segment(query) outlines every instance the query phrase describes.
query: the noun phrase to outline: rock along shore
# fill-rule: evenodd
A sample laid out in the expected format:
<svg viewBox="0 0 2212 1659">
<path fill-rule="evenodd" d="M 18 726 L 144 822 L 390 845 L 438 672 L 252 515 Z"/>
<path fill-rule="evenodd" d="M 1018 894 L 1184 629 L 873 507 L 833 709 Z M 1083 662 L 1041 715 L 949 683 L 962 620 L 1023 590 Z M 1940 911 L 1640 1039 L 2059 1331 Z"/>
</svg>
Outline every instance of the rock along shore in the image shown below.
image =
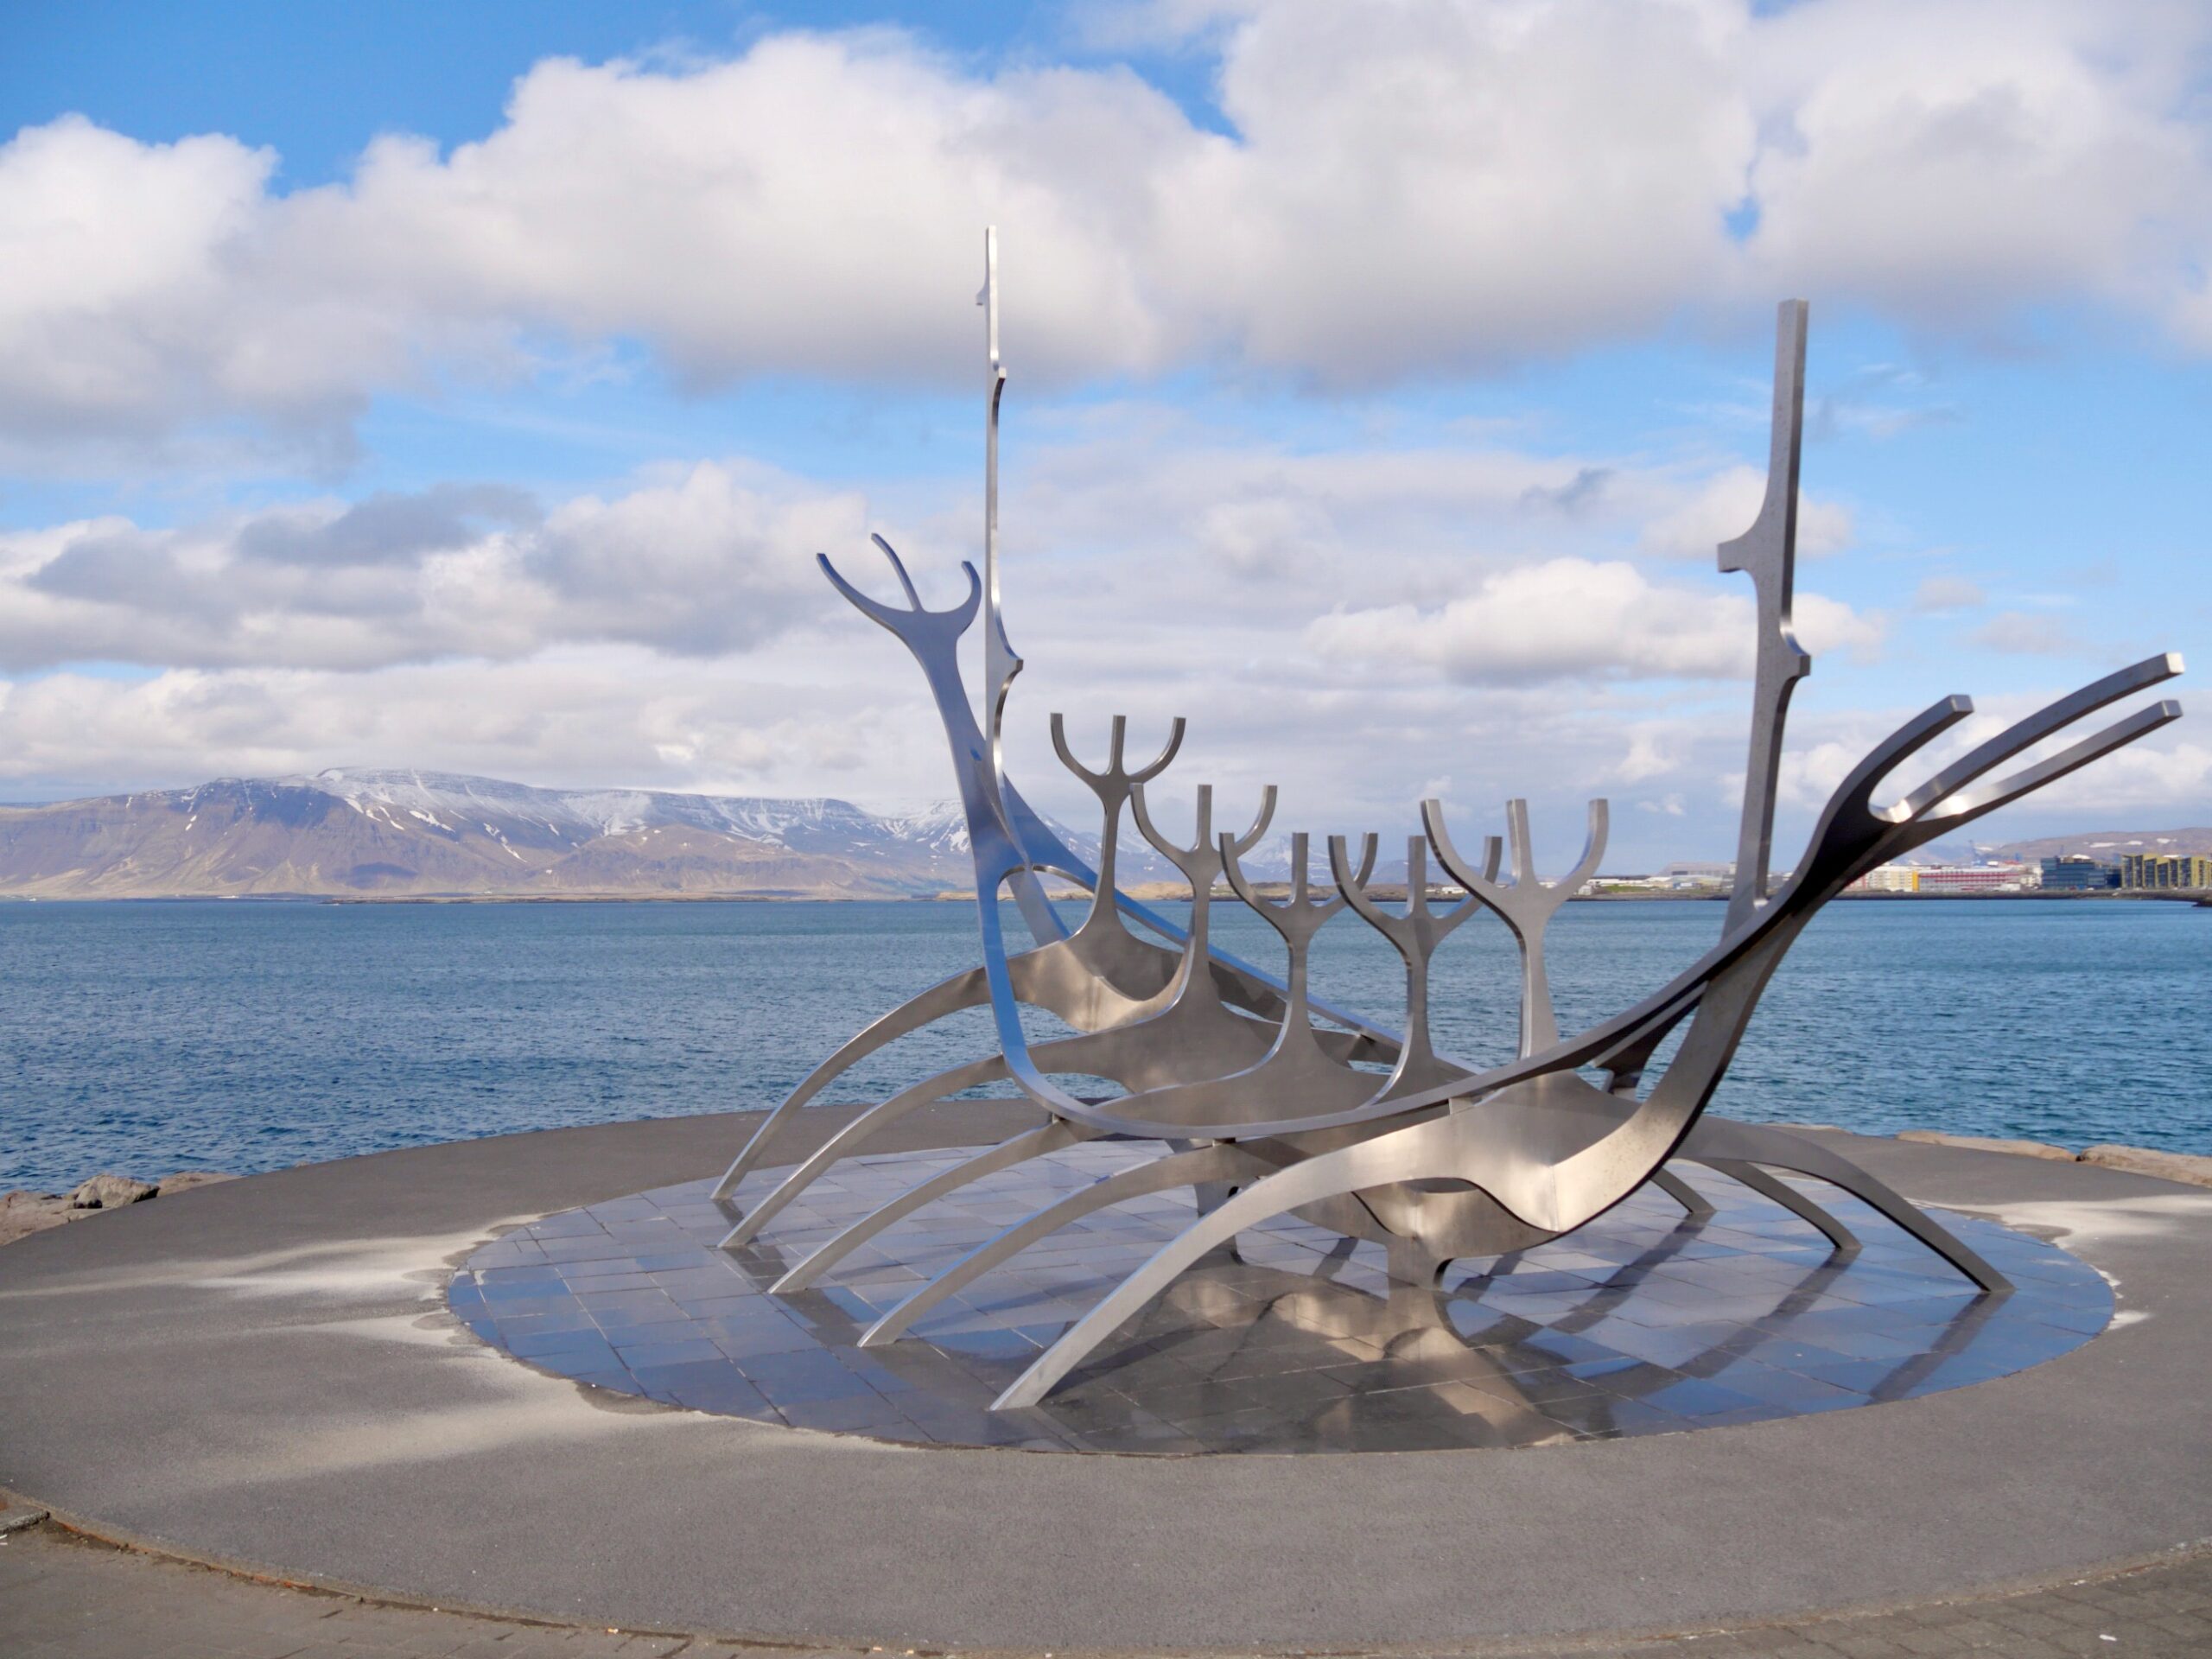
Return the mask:
<svg viewBox="0 0 2212 1659">
<path fill-rule="evenodd" d="M 147 1182 L 109 1173 L 92 1176 L 67 1194 L 41 1193 L 18 1189 L 0 1195 L 0 1246 L 30 1234 L 166 1195 L 238 1178 L 222 1172 L 188 1171 L 176 1173 L 158 1182 Z"/>
</svg>

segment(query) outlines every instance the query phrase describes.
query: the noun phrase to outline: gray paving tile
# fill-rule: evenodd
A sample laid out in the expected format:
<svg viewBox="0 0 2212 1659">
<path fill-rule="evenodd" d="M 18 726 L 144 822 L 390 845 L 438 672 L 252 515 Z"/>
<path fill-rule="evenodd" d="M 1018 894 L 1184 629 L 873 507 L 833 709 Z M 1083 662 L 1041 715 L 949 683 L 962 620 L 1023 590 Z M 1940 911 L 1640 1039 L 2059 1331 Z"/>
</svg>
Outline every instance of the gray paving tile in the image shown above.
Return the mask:
<svg viewBox="0 0 2212 1659">
<path fill-rule="evenodd" d="M 696 1181 L 554 1216 L 486 1246 L 453 1281 L 453 1306 L 481 1336 L 544 1370 L 697 1409 L 852 1432 L 974 1446 L 1043 1435 L 1074 1448 L 1150 1451 L 1418 1450 L 1691 1431 L 1968 1387 L 2078 1347 L 2110 1319 L 2111 1291 L 2096 1273 L 2053 1245 L 1967 1217 L 1954 1224 L 2018 1280 L 2015 1295 L 1992 1305 L 1856 1199 L 1835 1205 L 1866 1242 L 1857 1257 L 1838 1262 L 1802 1223 L 1732 1181 L 1700 1172 L 1716 1213 L 1697 1224 L 1656 1195 L 1640 1195 L 1567 1241 L 1492 1262 L 1464 1262 L 1440 1296 L 1391 1287 L 1376 1250 L 1288 1217 L 1257 1228 L 1191 1273 L 1044 1405 L 1030 1429 L 988 1427 L 989 1400 L 1101 1295 L 1191 1219 L 1187 1194 L 1156 1194 L 1079 1219 L 932 1308 L 900 1342 L 861 1351 L 858 1337 L 882 1312 L 1007 1224 L 1101 1177 L 1159 1155 L 1151 1143 L 1092 1142 L 980 1180 L 890 1228 L 816 1287 L 778 1299 L 766 1289 L 804 1254 L 899 1192 L 969 1155 L 963 1147 L 861 1158 L 836 1166 L 742 1251 L 720 1251 L 732 1214 Z M 749 1180 L 736 1205 L 757 1204 L 774 1173 Z M 1478 1412 L 1444 1383 L 1488 1396 Z"/>
</svg>

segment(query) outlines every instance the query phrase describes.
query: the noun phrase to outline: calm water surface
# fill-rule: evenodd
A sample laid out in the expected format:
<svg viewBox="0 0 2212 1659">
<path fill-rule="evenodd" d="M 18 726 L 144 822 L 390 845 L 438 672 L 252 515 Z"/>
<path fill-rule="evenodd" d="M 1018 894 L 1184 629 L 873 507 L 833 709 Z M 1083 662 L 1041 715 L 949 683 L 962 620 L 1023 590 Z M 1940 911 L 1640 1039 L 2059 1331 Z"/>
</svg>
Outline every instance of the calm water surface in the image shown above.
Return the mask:
<svg viewBox="0 0 2212 1659">
<path fill-rule="evenodd" d="M 847 1035 L 905 997 L 976 960 L 971 910 L 963 905 L 676 903 L 436 906 L 200 902 L 0 905 L 0 1187 L 60 1188 L 102 1168 L 156 1176 L 193 1166 L 251 1172 L 397 1147 L 549 1126 L 769 1106 Z M 1743 1118 L 1827 1122 L 1879 1133 L 1910 1128 L 2212 1152 L 2212 912 L 2175 904 L 1932 901 L 1834 904 L 1803 936 L 1771 987 L 1714 1108 Z M 1662 901 L 1566 906 L 1548 938 L 1561 1026 L 1570 1031 L 1642 998 L 1714 941 L 1721 906 Z M 1476 1062 L 1509 1058 L 1516 1016 L 1513 959 L 1503 928 L 1485 918 L 1464 928 L 1437 960 L 1438 1044 Z M 1395 1025 L 1403 984 L 1386 945 L 1348 916 L 1325 931 L 1315 988 Z M 978 1011 L 908 1039 L 855 1070 L 830 1098 L 868 1099 L 990 1048 L 988 1018 Z M 1221 913 L 1215 931 L 1224 946 L 1276 964 L 1256 917 Z"/>
</svg>

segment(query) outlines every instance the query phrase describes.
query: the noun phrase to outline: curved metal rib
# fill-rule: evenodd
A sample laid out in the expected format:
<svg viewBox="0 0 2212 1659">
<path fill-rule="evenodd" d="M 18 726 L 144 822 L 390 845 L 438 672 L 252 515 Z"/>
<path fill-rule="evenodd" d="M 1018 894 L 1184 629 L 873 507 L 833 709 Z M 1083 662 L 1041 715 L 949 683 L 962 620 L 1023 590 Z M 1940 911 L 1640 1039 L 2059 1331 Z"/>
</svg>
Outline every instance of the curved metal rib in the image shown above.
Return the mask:
<svg viewBox="0 0 2212 1659">
<path fill-rule="evenodd" d="M 1715 1206 L 1688 1182 L 1662 1167 L 1653 1173 L 1650 1183 L 1682 1207 L 1689 1218 L 1700 1220 L 1715 1214 Z"/>
<path fill-rule="evenodd" d="M 1238 1071 L 1257 1062 L 1274 1043 L 1274 1028 L 1232 1010 L 1223 1002 L 1206 955 L 1206 909 L 1219 854 L 1183 848 L 1175 855 L 1193 874 L 1194 893 L 1192 929 L 1165 1007 L 1150 1017 L 1046 1045 L 1034 1052 L 1034 1060 L 1049 1070 L 1105 1077 L 1131 1090 L 1147 1090 L 1194 1080 L 1223 1065 Z M 838 1160 L 852 1155 L 880 1130 L 925 1103 L 1008 1077 L 1005 1058 L 995 1054 L 926 1078 L 866 1112 L 804 1160 L 730 1231 L 721 1247 L 734 1249 L 750 1242 L 788 1204 Z M 1369 1052 L 1368 1039 L 1353 1033 L 1318 1033 L 1323 1049 L 1348 1071 L 1351 1061 Z M 1258 839 L 1274 807 L 1270 791 L 1256 823 L 1237 843 L 1246 847 Z M 1198 810 L 1200 836 L 1210 842 L 1211 790 L 1201 787 Z M 1139 805 L 1140 824 L 1156 838 L 1158 830 Z"/>
<path fill-rule="evenodd" d="M 1751 1162 L 1708 1156 L 1696 1160 L 1726 1175 L 1796 1215 L 1826 1236 L 1838 1255 L 1855 1255 L 1862 1244 L 1854 1234 L 1830 1212 Z"/>
<path fill-rule="evenodd" d="M 1033 1051 L 1033 1058 L 1049 1071 L 1098 1077 L 1138 1090 L 1185 1080 L 1192 1069 L 1212 1064 L 1249 1065 L 1264 1054 L 1274 1037 L 1274 1027 L 1200 997 L 1179 997 L 1151 1018 L 1051 1042 Z M 719 1248 L 733 1250 L 750 1242 L 788 1205 L 838 1161 L 855 1154 L 880 1131 L 923 1106 L 976 1087 L 1006 1080 L 1011 1073 L 1004 1056 L 994 1054 L 936 1074 L 871 1107 L 810 1154 L 734 1225 Z M 1345 1033 L 1332 1033 L 1347 1050 L 1359 1040 Z M 1198 982 L 1211 988 L 1211 976 L 1201 975 Z"/>
<path fill-rule="evenodd" d="M 1935 705 L 1874 749 L 1830 799 L 1795 871 L 1772 894 L 1766 892 L 1775 779 L 1790 686 L 1808 665 L 1789 632 L 1804 308 L 1784 306 L 1777 348 L 1775 425 L 1766 500 L 1752 531 L 1721 550 L 1722 568 L 1750 571 L 1759 594 L 1759 665 L 1737 887 L 1719 944 L 1654 996 L 1566 1042 L 1559 1039 L 1541 963 L 1541 928 L 1566 892 L 1542 887 L 1529 861 L 1525 806 L 1510 808 L 1516 880 L 1509 888 L 1456 862 L 1434 804 L 1425 811 L 1438 859 L 1522 938 L 1524 984 L 1521 1053 L 1511 1065 L 1417 1087 L 1369 1092 L 1374 1079 L 1317 1057 L 1301 945 L 1325 918 L 1307 918 L 1304 837 L 1300 836 L 1294 906 L 1266 916 L 1293 947 L 1276 1039 L 1259 1064 L 1222 1078 L 1154 1088 L 1100 1108 L 1072 1097 L 1049 1076 L 1021 1030 L 1014 974 L 1001 938 L 998 894 L 1047 864 L 1042 830 L 1019 812 L 1000 768 L 987 767 L 951 647 L 976 607 L 925 616 L 908 590 L 912 611 L 870 611 L 906 640 L 931 680 L 963 777 L 991 1006 L 1007 1071 L 1027 1095 L 1052 1112 L 1097 1129 L 1141 1135 L 1297 1135 L 1274 1151 L 1297 1160 L 1225 1198 L 1078 1322 L 999 1402 L 1029 1404 L 1199 1254 L 1267 1216 L 1395 1185 L 1450 1182 L 1454 1200 L 1471 1189 L 1530 1234 L 1554 1236 L 1583 1224 L 1649 1181 L 1665 1186 L 1664 1162 L 1676 1154 L 1739 1167 L 1834 1237 L 1840 1224 L 1763 1169 L 1793 1168 L 1845 1185 L 1993 1290 L 2004 1283 L 1973 1253 L 1869 1176 L 1808 1145 L 1780 1145 L 1748 1128 L 1700 1120 L 1773 970 L 1818 907 L 1858 876 L 2158 728 L 2180 712 L 2170 703 L 2140 710 L 2050 758 L 1993 783 L 1993 770 L 2096 709 L 2178 671 L 2178 658 L 2158 658 L 2084 688 L 1976 749 L 1890 808 L 1877 810 L 1872 798 L 1891 772 L 1971 712 L 1962 697 Z M 1635 1099 L 1636 1079 L 1662 1043 L 1687 1020 L 1679 1050 L 1647 1098 Z M 1584 866 L 1559 887 L 1568 891 L 1593 871 L 1604 836 L 1604 804 L 1595 802 Z M 1575 1073 L 1592 1063 L 1606 1067 L 1619 1094 L 1600 1094 Z M 1185 950 L 1179 986 L 1156 991 L 1171 1008 L 1189 988 L 1197 958 Z M 1287 1103 L 1262 1105 L 1261 1083 L 1294 1084 Z M 1240 895 L 1257 905 L 1231 854 L 1224 870 Z M 1109 918 L 1121 908 L 1108 880 L 1091 915 Z M 1410 1038 L 1400 1051 L 1402 1075 L 1426 1043 Z M 1373 857 L 1369 861 L 1347 887 L 1363 890 Z M 1166 1159 L 1145 1179 L 1166 1180 Z"/>
<path fill-rule="evenodd" d="M 1068 1113 L 1121 1132 L 1160 1138 L 1233 1133 L 1251 1139 L 1311 1120 L 1354 1110 L 1376 1096 L 1385 1081 L 1345 1064 L 1312 1025 L 1306 976 L 1311 942 L 1318 930 L 1346 906 L 1344 898 L 1314 900 L 1309 876 L 1308 838 L 1302 831 L 1293 837 L 1293 881 L 1291 897 L 1280 906 L 1259 898 L 1240 868 L 1237 836 L 1219 836 L 1219 863 L 1233 890 L 1267 920 L 1283 940 L 1287 952 L 1286 1007 L 1269 1048 L 1253 1063 L 1222 1075 L 1185 1078 L 1096 1109 L 1079 1105 Z M 1369 836 L 1358 878 L 1363 883 L 1372 872 L 1377 842 Z M 1016 1076 L 1027 1092 L 1041 1098 L 1030 1079 L 1017 1070 Z M 1124 1119 L 1139 1120 L 1144 1127 L 1134 1129 Z"/>
<path fill-rule="evenodd" d="M 1057 1119 L 1001 1143 L 914 1186 L 843 1230 L 790 1269 L 770 1287 L 770 1294 L 785 1294 L 810 1287 L 852 1252 L 907 1216 L 978 1179 L 1031 1160 L 1096 1137 L 1096 1132 L 1084 1126 Z"/>
<path fill-rule="evenodd" d="M 1683 1154 L 1704 1163 L 1723 1157 L 1802 1174 L 1834 1185 L 1863 1201 L 1949 1263 L 1988 1294 L 2008 1295 L 2014 1287 L 1999 1271 L 1928 1214 L 1859 1166 L 1804 1137 L 1772 1126 L 1749 1124 L 1722 1119 L 1705 1119 L 1685 1142 Z"/>
<path fill-rule="evenodd" d="M 1767 980 L 1795 933 L 1781 926 L 1793 913 L 1777 907 L 1761 918 L 1702 999 L 1683 1044 L 1651 1096 L 1621 1116 L 1623 1101 L 1596 1090 L 1569 1071 L 1550 1070 L 1497 1091 L 1475 1109 L 1461 1109 L 1312 1157 L 1246 1187 L 1165 1247 L 1073 1325 L 994 1402 L 996 1409 L 1034 1403 L 1091 1350 L 1211 1248 L 1276 1215 L 1368 1187 L 1440 1177 L 1468 1181 L 1522 1221 L 1556 1234 L 1586 1224 L 1643 1185 L 1671 1154 L 1701 1113 L 1734 1050 Z"/>
<path fill-rule="evenodd" d="M 1208 1181 L 1225 1180 L 1269 1169 L 1270 1166 L 1233 1145 L 1216 1144 L 1169 1155 L 1108 1176 L 1029 1216 L 976 1248 L 876 1320 L 857 1340 L 861 1348 L 881 1345 L 896 1338 L 924 1314 L 1031 1243 L 1087 1215 L 1135 1197 Z"/>
<path fill-rule="evenodd" d="M 995 1055 L 935 1076 L 883 1100 L 853 1119 L 792 1168 L 782 1181 L 741 1218 L 724 1236 L 718 1248 L 725 1251 L 735 1250 L 750 1243 L 790 1204 L 832 1166 L 852 1154 L 880 1130 L 923 1107 L 964 1090 L 1005 1079 L 1004 1061 Z"/>
<path fill-rule="evenodd" d="M 993 1402 L 993 1410 L 1034 1405 L 1107 1337 L 1211 1249 L 1246 1229 L 1294 1209 L 1338 1194 L 1429 1173 L 1428 1160 L 1390 1156 L 1403 1148 L 1389 1146 L 1379 1158 L 1371 1149 L 1452 1122 L 1441 1120 L 1293 1165 L 1235 1194 L 1160 1249 L 1078 1320 Z"/>
<path fill-rule="evenodd" d="M 760 1165 L 780 1128 L 829 1084 L 871 1053 L 953 1013 L 987 1003 L 990 994 L 983 969 L 974 969 L 940 982 L 880 1018 L 854 1036 L 821 1064 L 765 1118 L 715 1187 L 710 1197 L 718 1200 L 730 1197 L 748 1173 Z"/>
<path fill-rule="evenodd" d="M 1173 982 L 1177 956 L 1131 938 L 1130 947 L 1157 958 L 1149 966 L 1160 983 L 1147 995 L 1102 981 L 1060 941 L 1013 957 L 1007 963 L 1009 988 L 1016 1001 L 1052 1013 L 1080 1032 L 1109 1027 L 1145 1016 Z M 791 1116 L 844 1072 L 874 1052 L 953 1013 L 990 1004 L 991 994 L 985 969 L 978 968 L 942 982 L 856 1034 L 823 1062 L 766 1118 L 717 1184 L 711 1197 L 728 1199 L 747 1175 L 760 1166 L 775 1136 Z M 996 1072 L 944 1090 L 930 1099 L 1006 1077 L 1003 1060 L 997 1060 Z M 1144 960 L 1132 954 L 1131 965 Z"/>
<path fill-rule="evenodd" d="M 2169 653 L 2146 659 L 2056 701 L 1940 774 L 1928 787 L 1889 810 L 1874 810 L 1871 797 L 1891 773 L 1972 713 L 1972 701 L 1960 696 L 1938 701 L 1878 744 L 1836 790 L 1815 825 L 1805 853 L 1787 883 L 1752 920 L 1638 1004 L 1546 1051 L 1479 1075 L 1460 1088 L 1441 1087 L 1391 1103 L 1394 1110 L 1477 1096 L 1540 1076 L 1630 1053 L 1648 1053 L 1655 1027 L 1662 1021 L 1669 1027 L 1696 1013 L 1723 970 L 1779 938 L 1785 949 L 1815 910 L 1866 871 L 1941 836 L 2180 717 L 2177 704 L 2155 703 L 1939 816 L 1916 802 L 1938 786 L 1955 797 L 1986 771 L 2103 707 L 2182 672 L 2181 658 Z"/>
</svg>

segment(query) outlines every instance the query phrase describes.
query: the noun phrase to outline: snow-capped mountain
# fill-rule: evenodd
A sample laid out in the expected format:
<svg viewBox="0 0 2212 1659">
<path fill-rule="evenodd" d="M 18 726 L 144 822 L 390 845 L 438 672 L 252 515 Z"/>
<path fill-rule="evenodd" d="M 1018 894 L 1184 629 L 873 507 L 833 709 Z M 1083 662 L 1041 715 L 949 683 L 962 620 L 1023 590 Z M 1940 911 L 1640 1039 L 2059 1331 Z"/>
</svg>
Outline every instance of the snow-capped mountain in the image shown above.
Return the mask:
<svg viewBox="0 0 2212 1659">
<path fill-rule="evenodd" d="M 880 818 L 847 802 L 831 798 L 791 799 L 715 796 L 631 790 L 554 790 L 457 774 L 407 770 L 338 768 L 283 783 L 330 792 L 364 815 L 390 823 L 401 812 L 422 823 L 463 827 L 474 821 L 488 834 L 511 824 L 517 834 L 549 836 L 566 843 L 658 826 L 682 825 L 802 851 L 838 851 L 884 841 L 923 842 L 925 836 L 907 835 L 900 825 L 926 823 L 940 815 L 959 822 L 959 808 L 951 803 L 902 818 Z"/>
<path fill-rule="evenodd" d="M 963 887 L 972 882 L 964 819 L 956 803 L 881 817 L 836 798 L 781 799 L 623 790 L 558 790 L 433 771 L 340 768 L 303 778 L 216 780 L 196 787 L 0 810 L 0 893 L 57 897 L 202 896 L 221 894 L 498 896 L 727 893 L 768 897 L 904 897 Z M 1090 857 L 1096 838 L 1069 834 L 1071 846 Z"/>
</svg>

